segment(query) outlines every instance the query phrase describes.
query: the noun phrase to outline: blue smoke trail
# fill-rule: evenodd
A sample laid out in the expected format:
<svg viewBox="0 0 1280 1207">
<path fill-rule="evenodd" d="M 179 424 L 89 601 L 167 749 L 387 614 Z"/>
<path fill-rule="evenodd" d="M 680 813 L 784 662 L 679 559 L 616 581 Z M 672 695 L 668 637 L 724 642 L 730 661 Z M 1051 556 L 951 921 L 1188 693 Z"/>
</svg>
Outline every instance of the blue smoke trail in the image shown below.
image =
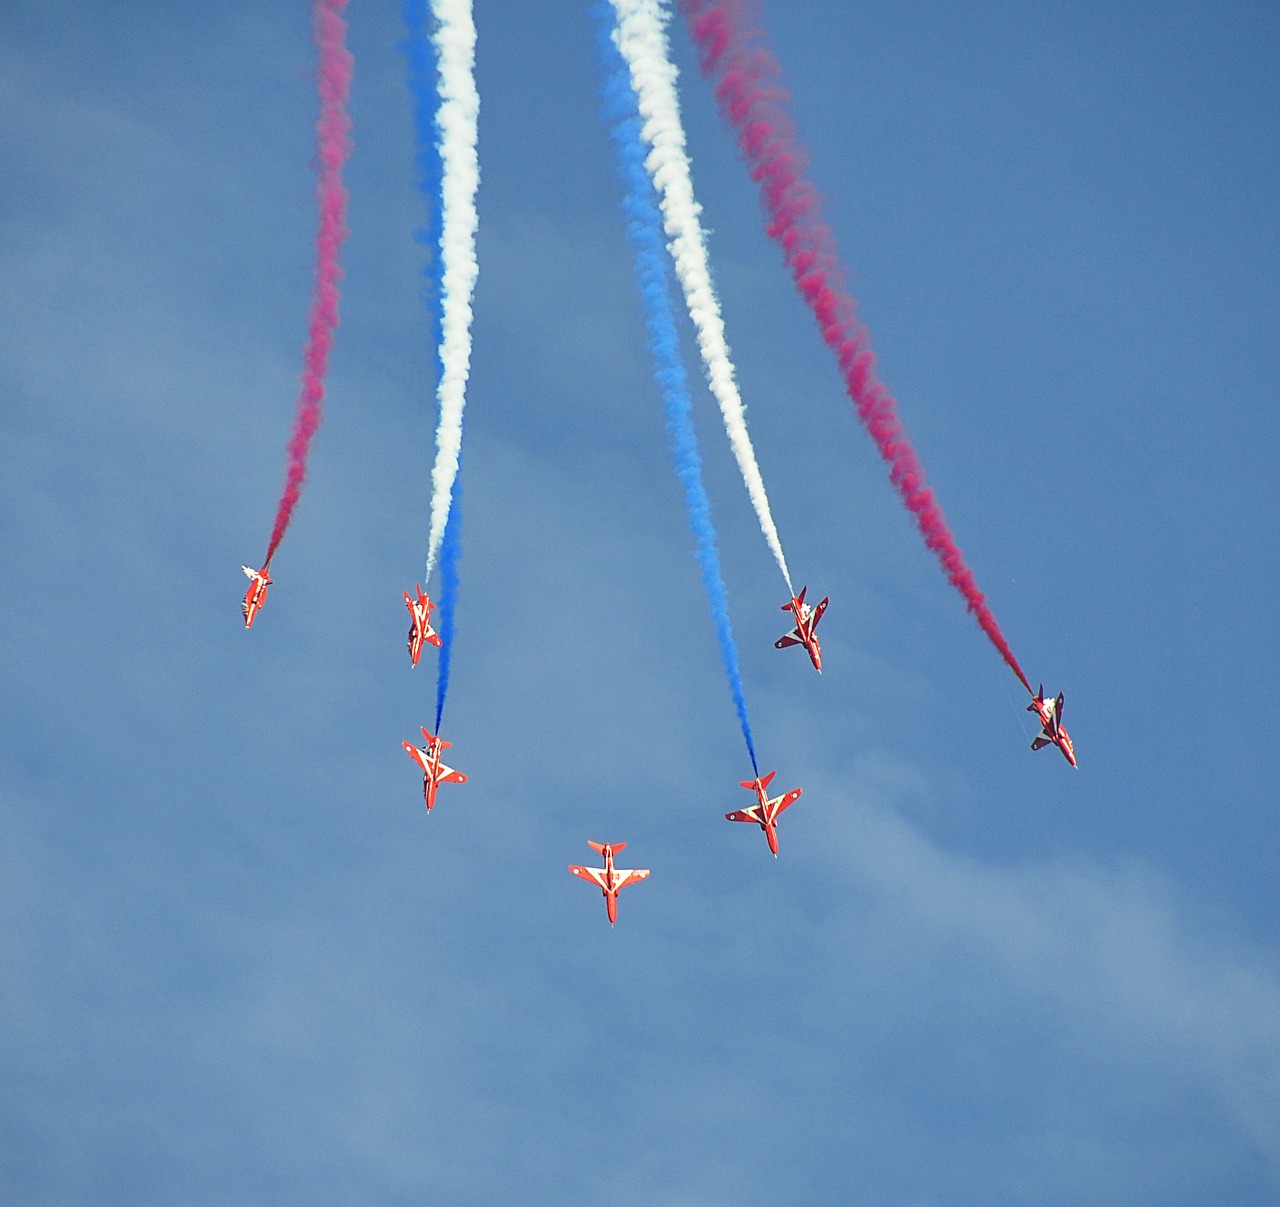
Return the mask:
<svg viewBox="0 0 1280 1207">
<path fill-rule="evenodd" d="M 442 337 L 441 277 L 443 264 L 440 248 L 442 227 L 441 183 L 443 174 L 436 121 L 439 103 L 436 62 L 428 22 L 428 0 L 403 0 L 402 17 L 408 34 L 398 45 L 406 60 L 413 107 L 415 172 L 418 186 L 427 204 L 426 223 L 413 232 L 414 240 L 426 248 L 428 257 L 424 269 L 424 303 L 427 307 L 431 324 L 430 336 L 435 352 L 437 380 L 443 371 L 440 356 Z"/>
<path fill-rule="evenodd" d="M 443 174 L 437 120 L 439 105 L 438 71 L 429 25 L 428 0 L 403 0 L 402 16 L 408 35 L 398 46 L 407 60 L 409 86 L 412 93 L 415 149 L 414 159 L 417 184 L 427 204 L 426 224 L 414 232 L 415 241 L 427 247 L 428 259 L 424 269 L 424 302 L 429 312 L 437 378 L 444 372 L 441 357 L 443 315 L 441 281 L 443 259 L 441 254 L 442 216 L 441 190 Z M 461 558 L 461 478 L 455 484 L 440 554 L 441 594 L 438 604 L 438 631 L 441 642 L 437 675 L 435 733 L 439 734 L 449 682 L 459 580 L 458 565 Z"/>
<path fill-rule="evenodd" d="M 439 734 L 446 695 L 448 691 L 455 624 L 455 614 L 459 582 L 458 565 L 461 558 L 460 532 L 462 519 L 461 508 L 461 466 L 454 486 L 450 510 L 443 537 L 439 562 L 442 583 L 439 605 L 439 634 L 441 642 L 437 675 L 437 691 L 435 725 L 434 733 Z"/>
<path fill-rule="evenodd" d="M 605 70 L 602 113 L 609 122 L 625 196 L 623 206 L 634 255 L 638 283 L 643 300 L 656 379 L 662 393 L 678 476 L 682 484 L 702 580 L 719 643 L 720 653 L 755 774 L 759 773 L 718 554 L 717 539 L 702 478 L 702 463 L 692 419 L 692 404 L 670 300 L 670 273 L 660 211 L 646 167 L 640 116 L 626 63 L 611 38 L 614 17 L 608 0 L 600 0 L 596 7 L 597 50 Z"/>
</svg>

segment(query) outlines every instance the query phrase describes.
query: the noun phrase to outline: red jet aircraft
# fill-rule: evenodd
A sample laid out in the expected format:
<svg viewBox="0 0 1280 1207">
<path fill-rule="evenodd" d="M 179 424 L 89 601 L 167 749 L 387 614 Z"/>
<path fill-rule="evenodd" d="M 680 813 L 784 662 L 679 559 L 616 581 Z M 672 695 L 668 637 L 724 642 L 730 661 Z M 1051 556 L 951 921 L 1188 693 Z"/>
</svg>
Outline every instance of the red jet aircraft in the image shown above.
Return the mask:
<svg viewBox="0 0 1280 1207">
<path fill-rule="evenodd" d="M 1074 767 L 1078 767 L 1072 741 L 1066 729 L 1061 723 L 1061 717 L 1065 696 L 1060 692 L 1055 700 L 1045 700 L 1043 684 L 1026 710 L 1036 712 L 1044 730 L 1032 741 L 1031 748 L 1036 751 L 1050 744 L 1056 745 L 1070 764 Z"/>
<path fill-rule="evenodd" d="M 267 588 L 274 582 L 269 576 L 269 563 L 256 571 L 247 566 L 242 566 L 242 570 L 251 581 L 242 604 L 246 630 L 251 627 L 258 611 L 264 605 L 268 592 Z"/>
<path fill-rule="evenodd" d="M 411 616 L 411 625 L 408 636 L 408 648 L 413 666 L 418 664 L 424 642 L 428 642 L 437 647 L 441 647 L 441 640 L 430 625 L 429 616 L 435 606 L 422 590 L 420 584 L 416 584 L 416 600 L 406 592 L 402 593 Z"/>
<path fill-rule="evenodd" d="M 405 750 L 417 763 L 424 773 L 424 798 L 428 812 L 433 808 L 438 787 L 442 783 L 466 783 L 467 776 L 441 763 L 441 751 L 453 744 L 429 733 L 424 727 L 419 727 L 427 742 L 426 748 L 419 748 L 406 741 L 401 743 Z"/>
<path fill-rule="evenodd" d="M 637 883 L 650 875 L 650 869 L 622 869 L 614 867 L 614 855 L 626 847 L 627 843 L 601 844 L 588 840 L 588 845 L 603 856 L 605 864 L 604 869 L 569 865 L 570 872 L 579 878 L 594 884 L 601 889 L 606 901 L 608 915 L 611 925 L 616 923 L 617 895 L 621 888 Z"/>
<path fill-rule="evenodd" d="M 798 626 L 775 642 L 775 648 L 780 649 L 799 644 L 804 645 L 815 668 L 821 674 L 821 652 L 816 633 L 816 628 L 828 605 L 829 598 L 824 598 L 815 608 L 804 603 L 807 586 L 788 603 L 781 606 L 781 610 L 793 612 Z"/>
<path fill-rule="evenodd" d="M 777 821 L 781 813 L 797 800 L 802 795 L 802 789 L 798 788 L 770 800 L 766 791 L 777 772 L 772 770 L 768 775 L 754 780 L 741 782 L 741 787 L 755 791 L 759 803 L 749 808 L 725 814 L 727 820 L 739 822 L 752 822 L 758 824 L 765 833 L 770 848 L 776 859 L 778 852 L 778 844 L 776 830 Z"/>
</svg>

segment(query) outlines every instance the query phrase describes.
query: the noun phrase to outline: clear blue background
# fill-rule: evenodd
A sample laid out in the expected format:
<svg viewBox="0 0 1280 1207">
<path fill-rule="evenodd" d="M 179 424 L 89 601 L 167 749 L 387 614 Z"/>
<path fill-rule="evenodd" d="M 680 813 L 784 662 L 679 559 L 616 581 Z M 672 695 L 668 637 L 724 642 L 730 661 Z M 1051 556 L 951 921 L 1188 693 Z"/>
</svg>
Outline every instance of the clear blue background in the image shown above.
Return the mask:
<svg viewBox="0 0 1280 1207">
<path fill-rule="evenodd" d="M 806 792 L 782 823 L 777 863 L 757 831 L 723 822 L 749 769 L 714 645 L 653 385 L 598 92 L 587 4 L 480 0 L 481 214 L 459 633 L 444 732 L 469 783 L 444 789 L 430 819 L 401 743 L 432 715 L 433 666 L 408 667 L 402 592 L 423 569 L 434 409 L 410 117 L 396 4 L 352 5 L 354 155 L 341 323 L 307 490 L 273 568 L 277 584 L 251 634 L 240 624 L 241 564 L 261 558 L 281 484 L 313 271 L 314 54 L 305 4 L 10 1 L 0 13 L 0 531 L 6 568 L 0 592 L 0 1197 L 17 1204 L 383 1204 L 613 1201 L 620 1204 L 1255 1204 L 1280 1198 L 1280 951 L 1275 774 L 1280 17 L 1266 4 L 768 4 L 766 18 L 879 361 L 958 538 L 1031 682 L 1063 690 L 1082 769 L 1030 752 L 1025 697 L 920 544 L 761 225 L 757 201 L 678 23 L 672 28 L 697 186 L 754 439 L 795 580 L 829 596 L 821 679 L 798 651 L 776 653 L 784 594 L 694 363 L 695 402 L 762 768 Z M 598 897 L 566 873 L 590 839 L 621 841 L 652 879 L 623 895 L 614 931 Z"/>
</svg>

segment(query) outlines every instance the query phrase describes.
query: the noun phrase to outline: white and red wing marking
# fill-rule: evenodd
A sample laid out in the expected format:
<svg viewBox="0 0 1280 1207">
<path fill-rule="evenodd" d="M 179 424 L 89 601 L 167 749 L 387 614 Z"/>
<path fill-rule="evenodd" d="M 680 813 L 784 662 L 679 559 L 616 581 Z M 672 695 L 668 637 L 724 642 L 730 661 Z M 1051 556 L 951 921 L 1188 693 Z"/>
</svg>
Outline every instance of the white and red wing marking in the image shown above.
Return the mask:
<svg viewBox="0 0 1280 1207">
<path fill-rule="evenodd" d="M 242 603 L 242 611 L 246 629 L 251 627 L 257 613 L 265 602 L 268 592 L 267 588 L 274 582 L 269 576 L 269 567 L 265 566 L 260 570 L 254 570 L 247 566 L 242 565 L 242 570 L 251 581 Z"/>
<path fill-rule="evenodd" d="M 570 872 L 579 878 L 594 884 L 605 892 L 610 891 L 605 880 L 604 869 L 591 868 L 578 865 L 569 865 Z"/>
<path fill-rule="evenodd" d="M 787 793 L 780 797 L 772 799 L 769 803 L 773 811 L 773 817 L 775 818 L 788 808 L 802 795 L 802 789 L 798 788 Z"/>
<path fill-rule="evenodd" d="M 793 804 L 802 794 L 802 789 L 798 788 L 783 795 L 742 810 L 737 810 L 725 815 L 727 821 L 753 822 L 762 826 L 776 822 L 779 815 Z"/>
</svg>

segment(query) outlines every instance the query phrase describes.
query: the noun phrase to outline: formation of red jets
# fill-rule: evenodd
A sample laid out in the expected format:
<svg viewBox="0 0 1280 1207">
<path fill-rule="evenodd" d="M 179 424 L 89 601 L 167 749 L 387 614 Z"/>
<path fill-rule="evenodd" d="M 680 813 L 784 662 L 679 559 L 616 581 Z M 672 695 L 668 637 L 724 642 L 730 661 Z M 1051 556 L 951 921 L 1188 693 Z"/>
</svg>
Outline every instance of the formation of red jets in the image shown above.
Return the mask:
<svg viewBox="0 0 1280 1207">
<path fill-rule="evenodd" d="M 740 784 L 757 796 L 755 805 L 725 814 L 726 820 L 759 825 L 775 858 L 778 854 L 777 826 L 780 815 L 803 794 L 801 787 L 771 798 L 767 790 L 777 771 Z M 605 899 L 610 924 L 615 923 L 619 890 L 649 877 L 650 869 L 625 869 L 614 867 L 614 855 L 625 848 L 626 843 L 600 844 L 589 840 L 587 844 L 604 858 L 604 868 L 569 865 L 570 873 L 600 888 Z M 423 772 L 424 800 L 428 814 L 434 806 L 440 783 L 466 783 L 467 776 L 444 764 L 440 754 L 452 744 L 420 727 L 427 744 L 423 748 L 406 741 L 401 745 Z M 806 586 L 781 607 L 793 614 L 797 625 L 774 644 L 779 649 L 803 645 L 815 669 L 821 674 L 821 648 L 815 631 L 828 605 L 828 598 L 813 606 L 805 604 Z M 1074 745 L 1061 719 L 1065 695 L 1060 692 L 1055 699 L 1046 699 L 1042 684 L 1026 710 L 1035 713 L 1043 729 L 1030 744 L 1033 751 L 1055 744 L 1073 767 L 1077 766 Z M 404 591 L 404 599 L 411 618 L 407 644 L 412 665 L 417 666 L 425 643 L 439 648 L 442 641 L 430 624 L 430 615 L 436 606 L 417 583 L 414 596 Z M 251 583 L 241 604 L 246 629 L 250 628 L 272 585 L 268 563 L 258 570 L 241 566 Z"/>
</svg>

